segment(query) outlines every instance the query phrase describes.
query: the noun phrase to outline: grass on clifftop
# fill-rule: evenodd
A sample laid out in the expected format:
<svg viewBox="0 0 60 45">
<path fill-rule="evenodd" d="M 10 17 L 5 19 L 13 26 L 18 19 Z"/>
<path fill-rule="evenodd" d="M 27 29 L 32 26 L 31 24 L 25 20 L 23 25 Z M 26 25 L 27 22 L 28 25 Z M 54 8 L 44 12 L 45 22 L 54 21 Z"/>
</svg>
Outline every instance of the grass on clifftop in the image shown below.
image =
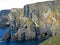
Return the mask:
<svg viewBox="0 0 60 45">
<path fill-rule="evenodd" d="M 39 45 L 60 45 L 60 34 L 55 36 L 54 36 L 48 39 L 41 44 Z"/>
</svg>

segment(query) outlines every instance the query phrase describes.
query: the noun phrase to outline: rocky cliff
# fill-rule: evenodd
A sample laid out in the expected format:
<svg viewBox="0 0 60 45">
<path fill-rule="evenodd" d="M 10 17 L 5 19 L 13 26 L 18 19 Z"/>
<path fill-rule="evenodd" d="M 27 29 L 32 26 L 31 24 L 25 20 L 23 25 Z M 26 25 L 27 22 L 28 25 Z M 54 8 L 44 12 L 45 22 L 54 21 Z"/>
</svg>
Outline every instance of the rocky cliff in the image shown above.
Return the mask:
<svg viewBox="0 0 60 45">
<path fill-rule="evenodd" d="M 33 22 L 35 22 L 36 26 L 40 27 L 42 30 L 47 31 L 50 30 L 53 31 L 55 34 L 56 30 L 60 30 L 60 28 L 58 28 L 58 27 L 60 27 L 59 25 L 60 24 L 59 21 L 60 21 L 59 18 L 60 17 L 59 13 L 60 12 L 59 9 L 60 9 L 60 6 L 59 5 L 60 3 L 59 3 L 60 1 L 48 1 L 48 2 L 39 2 L 34 4 L 26 5 L 26 6 L 24 6 L 25 11 L 24 11 L 25 13 L 24 14 L 26 14 L 24 16 L 27 15 L 26 17 L 28 17 L 31 18 Z M 29 16 L 28 13 L 29 13 Z M 57 27 L 57 26 L 59 26 Z M 55 29 L 55 28 L 57 28 Z"/>
<path fill-rule="evenodd" d="M 28 4 L 24 6 L 24 9 L 18 9 L 14 8 L 9 11 L 12 11 L 8 14 L 10 26 L 11 29 L 15 29 L 16 30 L 13 31 L 17 30 L 12 37 L 12 40 L 16 40 L 14 39 L 19 40 L 26 40 L 40 38 L 38 39 L 44 38 L 42 39 L 46 38 L 50 38 L 48 37 L 53 36 L 60 33 L 60 5 L 59 7 L 60 3 L 59 4 L 60 1 L 48 1 L 46 2 L 40 2 L 33 4 Z M 16 29 L 14 28 L 18 28 Z"/>
</svg>

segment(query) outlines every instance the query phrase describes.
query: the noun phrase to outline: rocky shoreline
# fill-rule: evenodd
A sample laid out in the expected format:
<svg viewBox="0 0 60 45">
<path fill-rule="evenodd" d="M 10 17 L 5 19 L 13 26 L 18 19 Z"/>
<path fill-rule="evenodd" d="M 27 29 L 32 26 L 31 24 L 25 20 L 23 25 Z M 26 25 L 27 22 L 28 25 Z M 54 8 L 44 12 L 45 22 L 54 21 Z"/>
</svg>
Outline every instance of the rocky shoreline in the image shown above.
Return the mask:
<svg viewBox="0 0 60 45">
<path fill-rule="evenodd" d="M 12 41 L 16 40 L 14 41 L 21 41 L 28 40 L 37 39 L 42 40 L 40 39 L 44 40 L 42 39 L 47 39 L 52 36 L 52 34 L 48 35 L 47 32 L 41 33 L 43 34 L 38 34 L 35 32 L 31 32 L 32 35 L 29 35 L 29 33 L 25 32 L 22 30 L 23 31 L 20 30 L 19 29 L 18 34 L 16 33 L 12 35 L 11 32 L 11 30 L 9 30 L 2 39 L 2 41 L 14 40 Z M 19 30 L 20 31 L 20 35 L 19 32 Z M 15 30 L 14 29 L 14 31 L 15 31 Z M 33 33 L 35 34 L 32 34 Z"/>
</svg>

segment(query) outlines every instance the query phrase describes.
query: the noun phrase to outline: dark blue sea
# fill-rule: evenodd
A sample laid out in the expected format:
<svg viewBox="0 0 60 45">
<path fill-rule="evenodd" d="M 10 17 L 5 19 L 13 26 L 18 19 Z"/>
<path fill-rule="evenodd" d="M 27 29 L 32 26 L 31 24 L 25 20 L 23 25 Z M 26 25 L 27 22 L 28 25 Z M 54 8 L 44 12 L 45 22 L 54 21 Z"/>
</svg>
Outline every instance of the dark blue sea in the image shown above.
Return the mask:
<svg viewBox="0 0 60 45">
<path fill-rule="evenodd" d="M 39 45 L 40 42 L 37 40 L 31 40 L 27 41 L 21 41 L 23 42 L 19 41 L 12 41 L 6 42 L 2 41 L 1 40 L 0 45 Z"/>
<path fill-rule="evenodd" d="M 9 42 L 5 41 L 0 41 L 0 45 L 39 45 L 39 44 L 41 41 L 37 39 L 33 39 L 35 40 L 23 41 L 7 41 Z M 5 35 L 8 30 L 8 27 L 1 29 L 0 30 L 0 39 Z"/>
</svg>

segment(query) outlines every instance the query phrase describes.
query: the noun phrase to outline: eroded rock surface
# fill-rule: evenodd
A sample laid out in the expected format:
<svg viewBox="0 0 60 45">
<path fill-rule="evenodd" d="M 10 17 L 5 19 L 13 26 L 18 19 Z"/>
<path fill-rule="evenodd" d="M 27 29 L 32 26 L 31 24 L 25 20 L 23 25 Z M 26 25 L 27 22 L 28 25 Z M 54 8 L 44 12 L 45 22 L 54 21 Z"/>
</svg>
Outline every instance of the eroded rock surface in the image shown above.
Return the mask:
<svg viewBox="0 0 60 45">
<path fill-rule="evenodd" d="M 29 4 L 24 6 L 24 9 L 14 9 L 16 8 L 12 9 L 11 10 L 11 14 L 10 12 L 8 16 L 9 16 L 10 27 L 11 25 L 12 29 L 16 27 L 17 27 L 16 31 L 17 30 L 13 36 L 12 35 L 12 40 L 26 40 L 40 38 L 38 39 L 43 38 L 50 38 L 48 37 L 53 36 L 60 33 L 60 2 L 59 4 L 60 1 L 48 1 L 46 2 L 40 2 L 33 4 Z"/>
</svg>

